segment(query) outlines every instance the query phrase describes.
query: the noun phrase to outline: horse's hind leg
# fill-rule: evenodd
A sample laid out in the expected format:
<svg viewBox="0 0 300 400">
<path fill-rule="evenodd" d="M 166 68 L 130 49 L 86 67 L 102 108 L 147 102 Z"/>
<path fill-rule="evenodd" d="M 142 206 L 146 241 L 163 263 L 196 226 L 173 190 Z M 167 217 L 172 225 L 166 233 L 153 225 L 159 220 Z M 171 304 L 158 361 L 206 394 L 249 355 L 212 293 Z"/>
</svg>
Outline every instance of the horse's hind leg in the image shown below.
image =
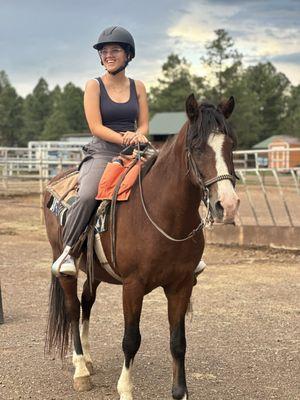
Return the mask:
<svg viewBox="0 0 300 400">
<path fill-rule="evenodd" d="M 91 290 L 87 279 L 84 284 L 81 298 L 82 314 L 81 340 L 82 347 L 86 365 L 91 375 L 93 374 L 93 364 L 92 359 L 90 354 L 89 333 L 89 322 L 90 318 L 91 310 L 96 298 L 96 292 L 99 285 L 101 281 L 94 281 L 92 284 Z M 74 355 L 76 356 L 75 350 Z"/>
<path fill-rule="evenodd" d="M 122 372 L 117 385 L 118 392 L 120 396 L 120 400 L 133 400 L 132 393 L 133 388 L 132 377 L 132 366 L 134 358 L 139 348 L 141 340 L 139 325 L 143 299 L 144 293 L 144 287 L 138 282 L 132 282 L 128 284 L 124 282 L 123 287 L 123 307 L 125 326 L 123 341 L 123 350 L 125 358 Z"/>
<path fill-rule="evenodd" d="M 83 391 L 90 390 L 92 386 L 90 379 L 90 374 L 86 366 L 81 342 L 79 330 L 80 308 L 80 304 L 79 300 L 77 296 L 77 278 L 60 276 L 59 279 L 60 284 L 64 292 L 65 305 L 67 317 L 71 325 L 75 355 L 73 355 L 73 361 L 75 368 L 75 372 L 73 377 L 74 383 L 74 389 L 78 391 Z"/>
<path fill-rule="evenodd" d="M 173 360 L 173 378 L 172 395 L 173 399 L 182 400 L 188 399 L 188 394 L 185 375 L 185 355 L 186 349 L 185 326 L 185 316 L 189 303 L 193 285 L 193 279 L 189 280 L 191 281 L 170 287 L 165 288 L 165 293 L 168 300 L 168 314 L 170 329 L 170 348 Z"/>
</svg>

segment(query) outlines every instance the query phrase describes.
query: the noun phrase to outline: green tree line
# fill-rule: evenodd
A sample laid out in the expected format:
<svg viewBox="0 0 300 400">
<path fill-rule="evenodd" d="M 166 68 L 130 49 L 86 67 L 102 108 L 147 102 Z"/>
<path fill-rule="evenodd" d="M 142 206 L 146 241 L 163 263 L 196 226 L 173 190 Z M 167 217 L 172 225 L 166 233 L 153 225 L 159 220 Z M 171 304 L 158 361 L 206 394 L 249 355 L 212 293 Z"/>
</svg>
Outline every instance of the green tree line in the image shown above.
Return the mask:
<svg viewBox="0 0 300 400">
<path fill-rule="evenodd" d="M 185 58 L 173 53 L 169 55 L 162 67 L 161 75 L 156 85 L 150 88 L 149 97 L 150 117 L 157 112 L 172 111 L 183 111 L 186 97 L 193 91 L 200 101 L 207 101 L 217 104 L 222 100 L 233 95 L 236 101 L 236 108 L 231 118 L 231 122 L 238 136 L 239 148 L 248 148 L 259 141 L 276 134 L 287 134 L 300 137 L 300 85 L 294 87 L 283 73 L 277 71 L 271 62 L 260 63 L 246 68 L 243 63 L 243 56 L 235 49 L 233 40 L 224 29 L 215 30 L 215 39 L 206 45 L 206 55 L 199 60 L 205 65 L 208 72 L 208 77 L 199 77 L 191 72 L 191 65 Z M 88 131 L 83 108 L 83 90 L 70 82 L 62 88 L 56 86 L 51 92 L 45 79 L 41 78 L 31 93 L 24 98 L 19 96 L 9 81 L 8 76 L 4 71 L 0 71 L 0 146 L 26 146 L 29 140 L 59 140 L 63 134 Z"/>
<path fill-rule="evenodd" d="M 182 111 L 186 97 L 192 92 L 196 94 L 199 100 L 211 102 L 216 105 L 221 101 L 233 95 L 236 101 L 236 106 L 230 121 L 238 137 L 239 148 L 249 148 L 256 143 L 273 135 L 288 135 L 300 137 L 300 85 L 294 87 L 283 73 L 277 71 L 271 62 L 260 63 L 246 68 L 243 64 L 243 57 L 234 47 L 234 42 L 225 30 L 220 29 L 215 31 L 216 38 L 206 46 L 206 56 L 201 59 L 202 63 L 206 65 L 209 74 L 209 78 L 201 78 L 191 73 L 191 66 L 186 59 L 176 54 L 171 54 L 162 67 L 162 76 L 159 80 L 157 86 L 151 88 L 149 96 L 151 115 L 164 111 Z"/>
<path fill-rule="evenodd" d="M 39 80 L 32 93 L 24 98 L 18 95 L 16 91 L 11 85 L 5 72 L 0 70 L 0 146 L 26 146 L 29 140 L 58 140 L 63 134 L 87 131 L 87 124 L 84 116 L 83 105 L 83 92 L 81 88 L 77 87 L 72 83 L 66 84 L 62 90 L 58 85 L 50 92 L 47 82 L 42 78 Z"/>
</svg>

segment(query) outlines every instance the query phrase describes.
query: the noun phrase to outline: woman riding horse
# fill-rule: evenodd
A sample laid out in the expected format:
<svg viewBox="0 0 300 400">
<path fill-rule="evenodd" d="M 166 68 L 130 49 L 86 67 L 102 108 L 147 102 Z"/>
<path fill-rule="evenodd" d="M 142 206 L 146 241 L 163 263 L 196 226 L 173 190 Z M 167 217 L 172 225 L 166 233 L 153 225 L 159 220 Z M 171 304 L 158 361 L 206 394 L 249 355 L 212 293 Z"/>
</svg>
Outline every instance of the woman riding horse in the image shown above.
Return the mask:
<svg viewBox="0 0 300 400">
<path fill-rule="evenodd" d="M 68 211 L 66 223 L 63 232 L 63 251 L 59 258 L 53 263 L 52 271 L 55 275 L 59 273 L 72 276 L 76 275 L 76 269 L 73 257 L 68 253 L 86 227 L 98 203 L 95 199 L 100 179 L 108 162 L 122 151 L 125 146 L 147 142 L 148 124 L 148 107 L 145 86 L 141 81 L 127 78 L 125 74 L 125 69 L 128 64 L 135 56 L 135 44 L 132 35 L 122 27 L 113 26 L 104 30 L 100 35 L 97 42 L 93 47 L 98 51 L 102 65 L 107 71 L 102 77 L 92 79 L 87 82 L 84 97 L 84 108 L 88 124 L 93 136 L 92 141 L 84 147 L 85 157 L 81 165 L 79 176 L 79 190 L 77 199 Z"/>
<path fill-rule="evenodd" d="M 185 375 L 185 355 L 186 349 L 185 326 L 185 316 L 195 280 L 194 273 L 204 249 L 203 223 L 199 215 L 199 207 L 201 199 L 209 200 L 210 208 L 214 218 L 225 223 L 232 223 L 240 201 L 234 190 L 235 179 L 232 152 L 236 141 L 224 119 L 229 117 L 234 107 L 233 98 L 217 107 L 205 104 L 199 105 L 192 94 L 187 100 L 186 105 L 188 120 L 174 138 L 164 145 L 154 164 L 142 180 L 134 186 L 129 200 L 119 205 L 116 220 L 116 272 L 122 279 L 124 326 L 123 346 L 124 362 L 118 385 L 120 400 L 133 400 L 132 370 L 133 361 L 141 343 L 141 337 L 139 327 L 144 295 L 159 287 L 163 287 L 168 303 L 168 313 L 170 329 L 170 348 L 173 360 L 173 374 L 172 397 L 178 400 L 189 399 Z M 62 355 L 67 352 L 69 333 L 71 329 L 74 344 L 73 363 L 75 368 L 74 379 L 74 389 L 81 391 L 90 389 L 93 367 L 89 343 L 89 321 L 92 307 L 95 301 L 97 288 L 101 282 L 121 284 L 102 268 L 100 262 L 95 258 L 95 266 L 90 289 L 88 279 L 84 284 L 81 301 L 82 313 L 82 325 L 81 336 L 79 331 L 80 304 L 77 294 L 77 277 L 60 274 L 52 278 L 50 298 L 47 343 L 49 348 L 59 348 Z M 61 249 L 59 220 L 47 207 L 51 193 L 45 193 L 44 208 L 47 231 L 54 258 Z M 108 262 L 112 265 L 110 234 L 112 226 L 108 226 L 108 231 L 101 234 L 101 240 Z M 79 261 L 79 268 L 86 272 L 87 251 L 84 249 Z"/>
<path fill-rule="evenodd" d="M 186 340 L 185 335 L 185 316 L 195 280 L 194 274 L 204 249 L 203 223 L 199 215 L 200 200 L 208 200 L 213 216 L 226 223 L 233 222 L 239 201 L 234 189 L 235 177 L 232 156 L 235 140 L 225 120 L 232 113 L 234 106 L 233 97 L 217 107 L 198 103 L 192 94 L 186 101 L 187 121 L 176 136 L 164 145 L 151 169 L 133 188 L 130 199 L 118 207 L 116 230 L 116 273 L 122 278 L 123 290 L 124 334 L 123 339 L 124 362 L 117 389 L 121 400 L 133 400 L 132 369 L 133 361 L 141 342 L 139 326 L 144 296 L 157 287 L 163 287 L 168 303 L 168 314 L 170 329 L 170 347 L 173 361 L 172 399 L 183 400 L 188 398 L 185 371 Z M 54 261 L 50 297 L 47 343 L 49 348 L 58 347 L 65 355 L 71 328 L 74 346 L 73 363 L 75 367 L 74 388 L 81 391 L 91 389 L 90 375 L 93 371 L 88 338 L 90 312 L 96 297 L 97 288 L 101 282 L 121 284 L 105 271 L 96 259 L 91 285 L 85 282 L 82 294 L 82 327 L 81 336 L 79 330 L 80 304 L 77 294 L 77 280 L 74 261 L 69 255 L 70 248 L 76 241 L 88 222 L 97 204 L 94 199 L 99 180 L 107 162 L 127 145 L 146 142 L 145 134 L 148 130 L 148 116 L 146 94 L 143 84 L 125 78 L 124 69 L 130 59 L 134 57 L 134 43 L 130 34 L 121 28 L 115 27 L 104 31 L 94 47 L 100 51 L 101 61 L 108 72 L 102 77 L 88 82 L 85 95 L 85 112 L 94 138 L 86 148 L 86 156 L 80 171 L 80 182 L 79 199 L 70 210 L 61 242 L 61 228 L 56 217 L 47 207 L 51 193 L 45 193 L 44 210 L 48 237 L 52 247 Z M 112 263 L 109 226 L 108 231 L 101 234 L 101 240 L 108 262 Z M 85 248 L 79 260 L 79 268 L 86 272 L 87 253 Z M 117 115 L 123 115 L 122 121 L 118 119 Z M 137 131 L 133 123 L 137 121 Z"/>
</svg>

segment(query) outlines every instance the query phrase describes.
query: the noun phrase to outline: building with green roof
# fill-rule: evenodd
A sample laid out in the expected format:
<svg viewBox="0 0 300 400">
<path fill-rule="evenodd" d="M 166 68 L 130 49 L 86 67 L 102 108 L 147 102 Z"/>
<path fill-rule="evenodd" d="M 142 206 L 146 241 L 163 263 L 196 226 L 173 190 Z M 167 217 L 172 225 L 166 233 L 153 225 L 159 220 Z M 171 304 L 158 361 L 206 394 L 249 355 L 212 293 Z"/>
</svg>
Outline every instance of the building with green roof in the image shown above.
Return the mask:
<svg viewBox="0 0 300 400">
<path fill-rule="evenodd" d="M 163 142 L 171 135 L 177 134 L 187 119 L 186 113 L 182 111 L 183 112 L 163 112 L 155 114 L 150 121 L 149 126 L 149 132 L 151 139 L 155 142 Z"/>
</svg>

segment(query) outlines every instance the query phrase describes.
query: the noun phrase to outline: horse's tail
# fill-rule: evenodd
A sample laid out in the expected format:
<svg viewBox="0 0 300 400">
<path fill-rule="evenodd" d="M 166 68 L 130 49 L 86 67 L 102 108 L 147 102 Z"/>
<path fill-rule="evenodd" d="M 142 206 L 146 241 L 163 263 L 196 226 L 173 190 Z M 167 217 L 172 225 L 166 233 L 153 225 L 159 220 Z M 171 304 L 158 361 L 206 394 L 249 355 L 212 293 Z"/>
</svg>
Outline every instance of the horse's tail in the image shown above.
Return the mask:
<svg viewBox="0 0 300 400">
<path fill-rule="evenodd" d="M 65 299 L 63 290 L 59 282 L 58 278 L 52 275 L 52 279 L 51 284 L 49 295 L 49 303 L 48 318 L 46 338 L 45 351 L 50 353 L 53 349 L 55 353 L 58 350 L 62 359 L 65 356 L 68 350 L 70 339 L 70 322 L 67 317 L 65 305 Z"/>
</svg>

